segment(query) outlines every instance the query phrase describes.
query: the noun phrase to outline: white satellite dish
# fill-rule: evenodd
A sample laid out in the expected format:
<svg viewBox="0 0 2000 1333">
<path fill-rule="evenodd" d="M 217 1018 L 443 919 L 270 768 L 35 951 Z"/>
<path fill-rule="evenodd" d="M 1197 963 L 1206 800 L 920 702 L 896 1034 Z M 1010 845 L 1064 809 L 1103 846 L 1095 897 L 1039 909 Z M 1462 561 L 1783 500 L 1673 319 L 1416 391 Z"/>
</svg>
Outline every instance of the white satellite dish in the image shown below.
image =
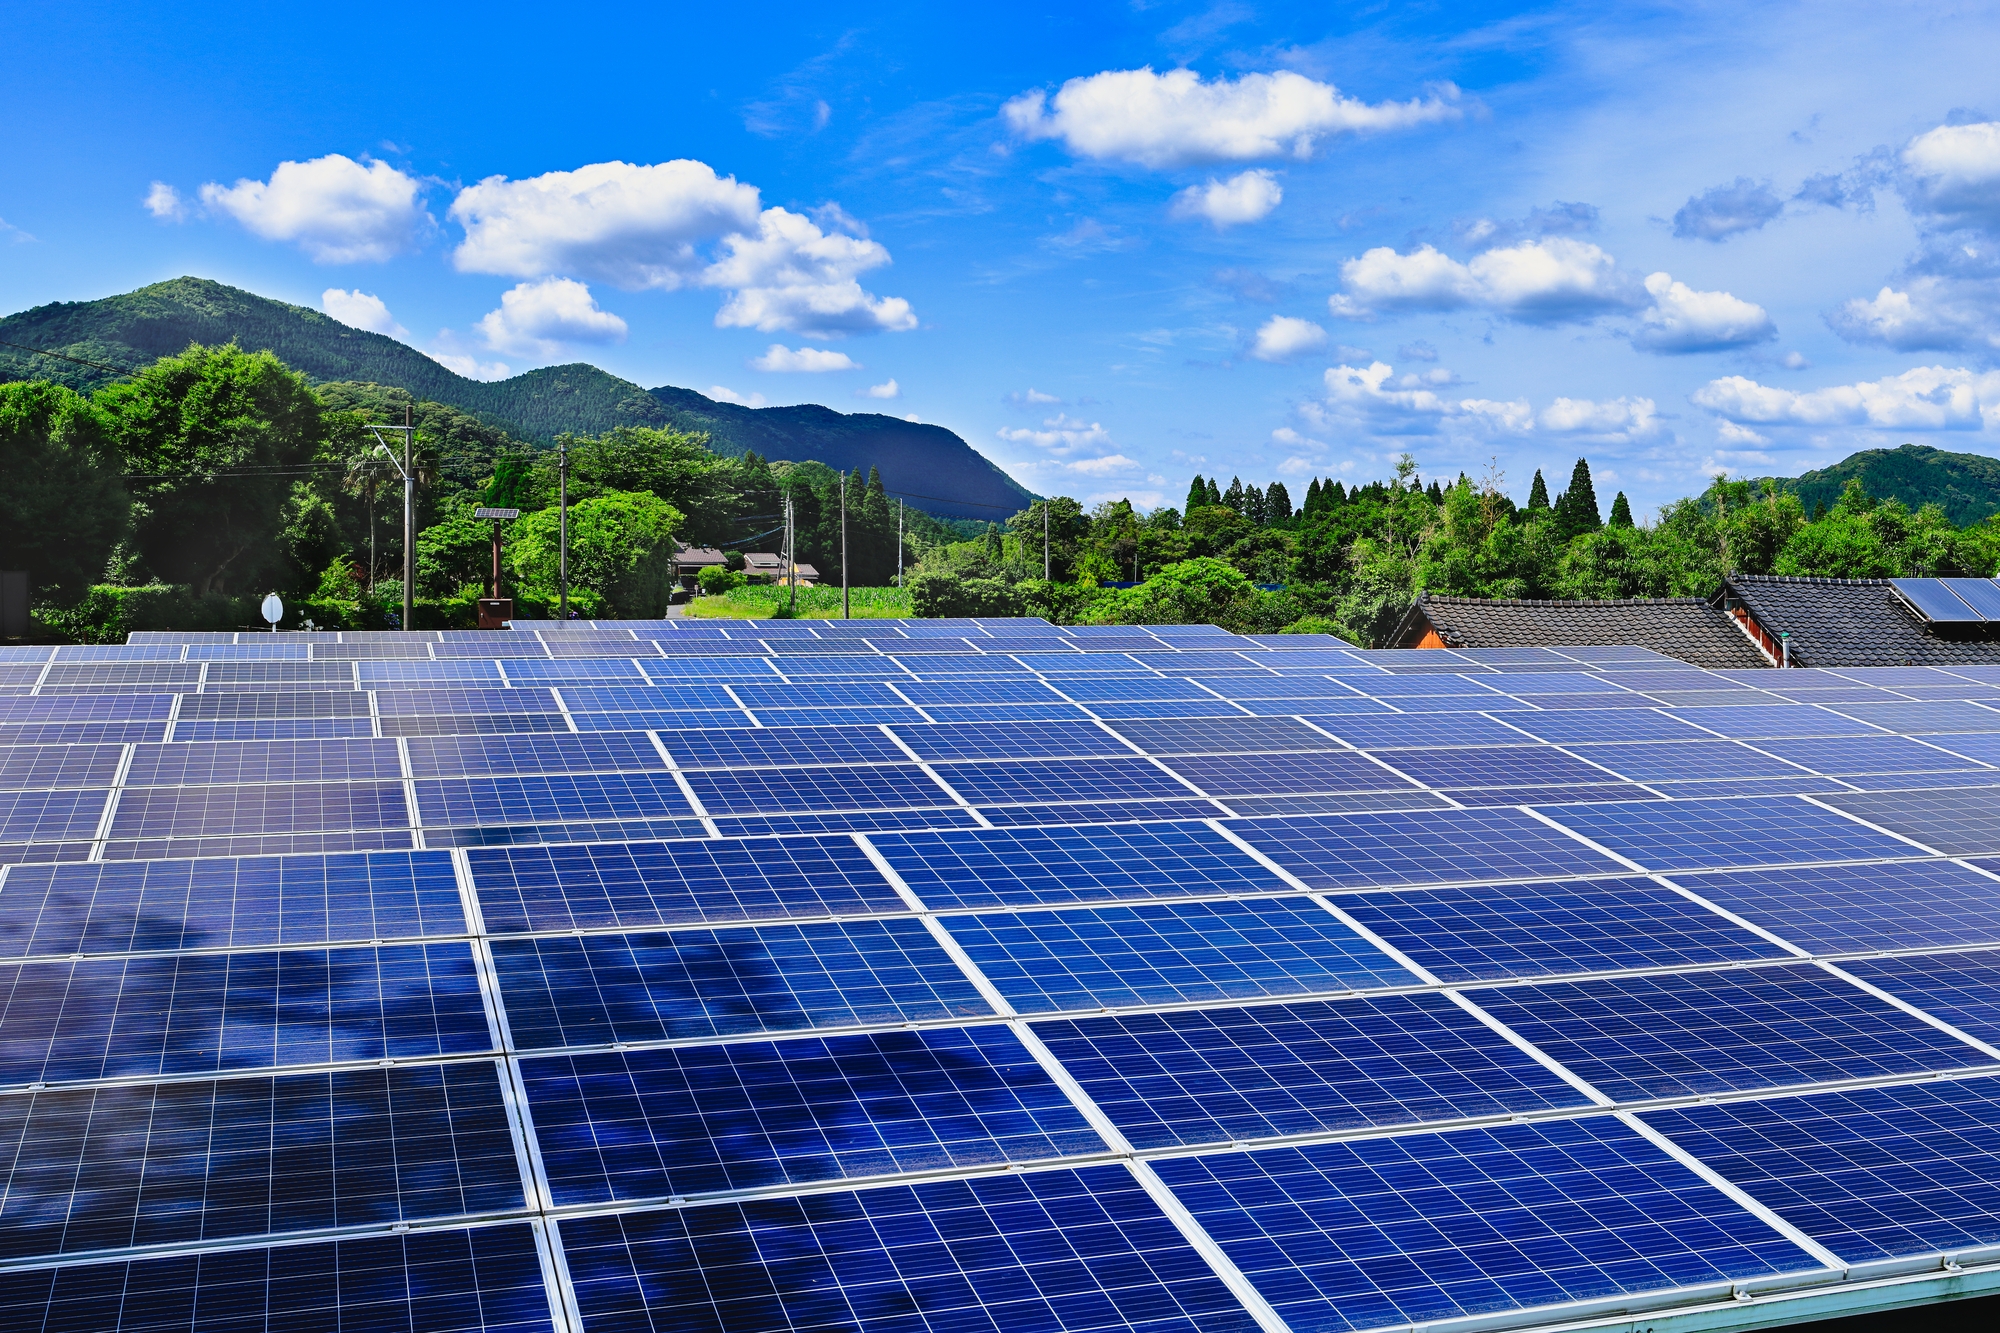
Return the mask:
<svg viewBox="0 0 2000 1333">
<path fill-rule="evenodd" d="M 267 595 L 262 603 L 261 610 L 263 618 L 269 622 L 274 633 L 284 614 L 284 608 L 281 598 L 274 592 Z"/>
</svg>

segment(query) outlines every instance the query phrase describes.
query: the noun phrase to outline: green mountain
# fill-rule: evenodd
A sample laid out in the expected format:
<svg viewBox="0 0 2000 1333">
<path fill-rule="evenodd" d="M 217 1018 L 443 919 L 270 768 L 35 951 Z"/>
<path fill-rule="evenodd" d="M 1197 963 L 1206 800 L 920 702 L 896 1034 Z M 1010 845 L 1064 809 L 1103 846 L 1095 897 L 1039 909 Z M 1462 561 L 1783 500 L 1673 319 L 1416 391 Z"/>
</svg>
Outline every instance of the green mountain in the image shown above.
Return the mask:
<svg viewBox="0 0 2000 1333">
<path fill-rule="evenodd" d="M 950 430 L 873 413 L 846 414 L 815 405 L 753 409 L 714 401 L 691 390 L 666 386 L 649 391 L 584 363 L 550 367 L 491 383 L 467 379 L 396 339 L 346 326 L 319 311 L 278 302 L 210 280 L 186 277 L 100 300 L 46 305 L 0 319 L 0 379 L 52 379 L 89 392 L 116 377 L 118 369 L 135 369 L 196 342 L 270 351 L 317 383 L 351 382 L 391 386 L 457 409 L 522 440 L 545 445 L 563 431 L 592 435 L 625 424 L 707 431 L 717 452 L 732 456 L 751 450 L 771 459 L 816 460 L 840 471 L 878 467 L 893 496 L 900 491 L 917 507 L 945 516 L 1002 520 L 1030 504 L 1033 495 Z M 62 354 L 73 361 L 38 355 L 26 347 Z"/>
<path fill-rule="evenodd" d="M 1794 479 L 1779 479 L 1786 488 L 1797 493 L 1809 512 L 1820 503 L 1832 505 L 1849 479 L 1858 477 L 1868 494 L 1878 499 L 1898 498 L 1913 509 L 1932 502 L 1942 506 L 1949 521 L 1961 526 L 1982 520 L 2000 510 L 2000 459 L 1974 454 L 1948 452 L 1927 446 L 1908 444 L 1896 448 L 1861 451 L 1827 468 L 1809 471 Z"/>
</svg>

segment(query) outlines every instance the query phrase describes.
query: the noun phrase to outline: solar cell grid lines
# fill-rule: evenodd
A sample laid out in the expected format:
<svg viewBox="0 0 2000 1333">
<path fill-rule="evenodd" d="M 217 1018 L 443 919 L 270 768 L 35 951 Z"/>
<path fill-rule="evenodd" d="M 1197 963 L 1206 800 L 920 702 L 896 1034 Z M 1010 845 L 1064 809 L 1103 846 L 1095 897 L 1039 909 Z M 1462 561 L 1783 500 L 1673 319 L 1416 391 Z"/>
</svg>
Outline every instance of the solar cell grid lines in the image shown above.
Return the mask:
<svg viewBox="0 0 2000 1333">
<path fill-rule="evenodd" d="M 34 1328 L 337 1327 L 587 1333 L 627 1327 L 1198 1330 L 1408 1327 L 1467 1316 L 1499 1330 L 1613 1317 L 1668 1327 L 1735 1307 L 1728 1284 L 1755 1280 L 1762 1301 L 1844 1300 L 1822 1261 L 1901 1263 L 1911 1297 L 1956 1280 L 1941 1256 L 1999 1242 L 2000 870 L 1951 858 L 2000 852 L 1994 829 L 2000 683 L 1969 671 L 1707 673 L 1635 648 L 1366 652 L 1320 637 L 995 622 L 692 624 L 678 619 L 472 634 L 152 637 L 146 647 L 0 653 L 0 1318 Z"/>
</svg>

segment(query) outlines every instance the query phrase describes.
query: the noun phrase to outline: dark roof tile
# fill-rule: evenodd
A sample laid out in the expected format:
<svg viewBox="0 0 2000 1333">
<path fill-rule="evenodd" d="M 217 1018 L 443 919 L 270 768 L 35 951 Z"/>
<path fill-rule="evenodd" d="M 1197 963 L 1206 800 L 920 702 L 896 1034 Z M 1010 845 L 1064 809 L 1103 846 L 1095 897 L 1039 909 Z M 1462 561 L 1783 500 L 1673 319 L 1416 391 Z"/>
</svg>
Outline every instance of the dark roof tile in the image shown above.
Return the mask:
<svg viewBox="0 0 2000 1333">
<path fill-rule="evenodd" d="M 1398 642 L 1406 646 L 1422 636 L 1422 622 L 1428 622 L 1451 647 L 1544 647 L 1628 645 L 1648 648 L 1698 666 L 1717 669 L 1769 667 L 1770 663 L 1724 612 L 1700 598 L 1575 600 L 1483 599 L 1422 594 L 1405 621 Z"/>
<path fill-rule="evenodd" d="M 1738 575 L 1726 581 L 1725 593 L 1741 601 L 1770 635 L 1789 634 L 1794 664 L 1813 667 L 1954 664 L 2000 664 L 2000 641 L 1941 637 L 1930 631 L 1895 595 L 1890 581 L 1772 576 Z"/>
</svg>

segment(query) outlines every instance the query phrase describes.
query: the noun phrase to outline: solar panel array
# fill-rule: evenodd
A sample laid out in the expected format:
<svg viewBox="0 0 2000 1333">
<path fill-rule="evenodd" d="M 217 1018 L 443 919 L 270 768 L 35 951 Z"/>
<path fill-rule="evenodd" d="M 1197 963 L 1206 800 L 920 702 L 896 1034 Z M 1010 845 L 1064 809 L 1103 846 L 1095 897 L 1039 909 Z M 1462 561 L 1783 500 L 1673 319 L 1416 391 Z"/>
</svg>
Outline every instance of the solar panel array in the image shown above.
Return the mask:
<svg viewBox="0 0 2000 1333">
<path fill-rule="evenodd" d="M 579 623 L 483 634 L 135 635 L 129 646 L 0 649 L 0 1326 L 29 1329 L 787 1330 L 1500 1328 L 1641 1315 L 1654 1326 L 1748 1302 L 1814 1302 L 1813 1313 L 1977 1288 L 2000 1258 L 2000 672 L 1980 667 L 1708 672 L 1635 648 L 1363 652 L 1322 636 L 1237 637 L 1205 626 L 1071 628 L 1005 621 Z"/>
</svg>

